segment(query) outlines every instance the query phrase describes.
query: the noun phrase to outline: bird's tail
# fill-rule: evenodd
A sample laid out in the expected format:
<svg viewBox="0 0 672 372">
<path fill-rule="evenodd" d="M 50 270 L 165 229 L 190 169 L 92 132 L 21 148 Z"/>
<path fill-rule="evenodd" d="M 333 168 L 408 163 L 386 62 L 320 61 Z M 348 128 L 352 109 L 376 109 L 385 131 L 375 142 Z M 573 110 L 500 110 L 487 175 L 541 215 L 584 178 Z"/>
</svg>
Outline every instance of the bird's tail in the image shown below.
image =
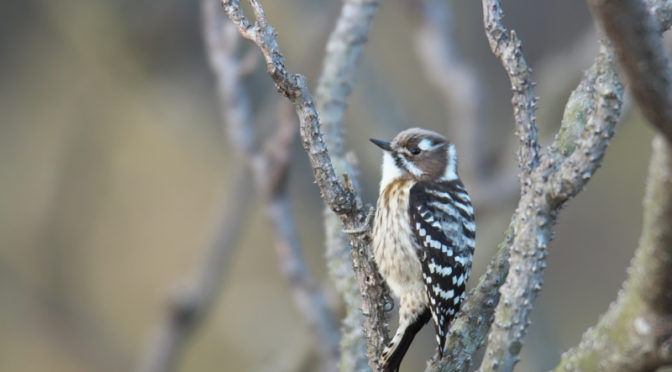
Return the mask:
<svg viewBox="0 0 672 372">
<path fill-rule="evenodd" d="M 429 308 L 427 308 L 415 318 L 415 320 L 409 322 L 405 325 L 401 324 L 398 330 L 390 344 L 383 353 L 382 359 L 382 363 L 385 372 L 398 372 L 402 360 L 415 336 L 420 330 L 429 320 L 431 316 Z"/>
</svg>

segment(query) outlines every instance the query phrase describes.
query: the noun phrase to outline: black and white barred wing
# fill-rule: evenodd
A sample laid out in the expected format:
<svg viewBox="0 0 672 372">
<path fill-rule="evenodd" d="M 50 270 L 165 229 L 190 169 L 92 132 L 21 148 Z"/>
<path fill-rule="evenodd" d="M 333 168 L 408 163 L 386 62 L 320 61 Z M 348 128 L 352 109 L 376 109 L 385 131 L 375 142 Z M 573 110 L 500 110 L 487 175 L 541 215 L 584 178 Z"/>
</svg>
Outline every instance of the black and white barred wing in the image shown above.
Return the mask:
<svg viewBox="0 0 672 372">
<path fill-rule="evenodd" d="M 420 182 L 413 186 L 410 195 L 410 215 L 418 250 L 417 254 L 422 264 L 424 284 L 429 298 L 430 308 L 436 329 L 436 334 L 439 345 L 439 351 L 443 348 L 448 327 L 458 310 L 465 295 L 465 285 L 469 276 L 475 242 L 475 227 L 472 207 L 468 195 L 459 181 L 436 183 Z"/>
</svg>

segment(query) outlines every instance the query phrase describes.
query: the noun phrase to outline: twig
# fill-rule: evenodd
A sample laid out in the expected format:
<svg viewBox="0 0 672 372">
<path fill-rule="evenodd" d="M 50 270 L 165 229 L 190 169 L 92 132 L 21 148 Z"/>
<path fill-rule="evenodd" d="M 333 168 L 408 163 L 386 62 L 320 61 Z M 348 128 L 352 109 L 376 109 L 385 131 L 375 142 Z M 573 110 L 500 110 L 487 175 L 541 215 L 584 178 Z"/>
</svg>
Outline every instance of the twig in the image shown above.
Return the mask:
<svg viewBox="0 0 672 372">
<path fill-rule="evenodd" d="M 335 173 L 327 152 L 326 146 L 318 126 L 318 116 L 312 99 L 303 76 L 289 73 L 285 68 L 284 59 L 275 40 L 275 31 L 267 22 L 261 5 L 255 0 L 250 0 L 256 19 L 255 23 L 251 24 L 244 14 L 238 0 L 222 0 L 225 11 L 243 37 L 254 42 L 260 49 L 265 59 L 268 71 L 274 81 L 279 92 L 289 99 L 295 105 L 301 124 L 301 132 L 302 142 L 309 155 L 315 178 L 323 194 L 325 200 L 338 214 L 351 214 L 357 210 L 356 194 L 341 183 Z"/>
<path fill-rule="evenodd" d="M 562 359 L 555 371 L 652 371 L 658 368 L 672 363 L 672 298 L 669 293 L 672 282 L 672 150 L 669 143 L 660 135 L 653 140 L 653 154 L 650 162 L 646 194 L 644 198 L 643 227 L 638 249 L 629 269 L 630 274 L 616 300 L 595 327 L 591 327 L 583 336 L 579 345 L 562 355 Z"/>
<path fill-rule="evenodd" d="M 252 121 L 245 87 L 241 80 L 242 72 L 236 52 L 237 41 L 239 37 L 233 24 L 224 18 L 217 0 L 204 0 L 204 27 L 211 64 L 217 78 L 223 110 L 226 116 L 232 145 L 241 155 L 241 159 L 251 170 L 257 190 L 266 200 L 265 208 L 274 232 L 274 246 L 282 269 L 289 282 L 290 290 L 299 309 L 315 334 L 323 371 L 335 371 L 338 360 L 339 331 L 316 279 L 310 273 L 302 254 L 302 249 L 292 214 L 291 205 L 286 188 L 287 173 L 290 165 L 290 151 L 296 132 L 296 125 L 286 112 L 279 113 L 279 124 L 275 134 L 268 139 L 262 149 L 252 129 Z"/>
<path fill-rule="evenodd" d="M 344 119 L 347 103 L 347 99 L 350 94 L 354 80 L 356 67 L 371 28 L 372 19 L 377 10 L 380 0 L 344 0 L 339 17 L 327 43 L 322 70 L 316 90 L 316 108 L 319 113 L 324 137 L 336 174 L 348 174 L 356 189 L 358 189 L 356 171 L 346 160 L 342 138 L 345 130 Z M 342 323 L 341 354 L 340 369 L 344 371 L 367 371 L 366 337 L 362 330 L 364 319 L 361 312 L 362 300 L 359 287 L 354 273 L 348 240 L 342 230 L 342 223 L 337 215 L 327 206 L 324 213 L 326 255 L 330 278 L 344 301 L 346 314 Z"/>
<path fill-rule="evenodd" d="M 524 191 L 529 186 L 527 177 L 539 164 L 540 160 L 535 113 L 536 107 L 536 97 L 533 90 L 534 82 L 531 76 L 531 70 L 528 66 L 521 50 L 521 42 L 514 31 L 507 30 L 502 23 L 503 12 L 498 0 L 483 0 L 484 24 L 487 38 L 492 51 L 501 61 L 509 78 L 513 92 L 512 103 L 514 107 L 514 116 L 516 127 L 516 135 L 521 143 L 518 152 L 518 162 L 521 168 L 521 187 Z"/>
<path fill-rule="evenodd" d="M 251 112 L 245 86 L 241 81 L 255 63 L 249 53 L 241 61 L 236 51 L 239 36 L 232 24 L 224 20 L 217 0 L 203 0 L 204 33 L 211 65 L 217 78 L 222 114 L 226 119 L 226 128 L 237 155 L 237 160 L 250 170 L 257 190 L 268 199 L 266 209 L 275 233 L 274 244 L 284 273 L 288 278 L 295 302 L 316 334 L 323 370 L 335 372 L 338 359 L 338 328 L 331 315 L 318 285 L 309 272 L 301 254 L 301 249 L 286 191 L 286 176 L 289 165 L 289 153 L 296 131 L 296 125 L 283 114 L 279 115 L 281 119 L 276 133 L 263 149 L 253 132 Z M 249 173 L 232 177 L 241 184 L 235 189 L 233 206 L 225 209 L 229 218 L 224 219 L 196 281 L 182 289 L 171 300 L 168 312 L 152 341 L 152 345 L 141 367 L 142 371 L 169 371 L 174 369 L 179 352 L 187 337 L 202 320 L 209 310 L 216 297 L 231 249 L 242 230 L 246 212 L 252 204 L 250 200 Z"/>
<path fill-rule="evenodd" d="M 642 0 L 607 1 L 603 0 L 590 0 L 589 4 L 596 19 L 612 42 L 633 94 L 645 117 L 672 143 L 672 72 L 664 52 L 659 24 L 650 13 Z"/>
<path fill-rule="evenodd" d="M 322 197 L 329 207 L 339 216 L 346 230 L 361 230 L 366 220 L 367 212 L 363 206 L 359 195 L 347 177 L 341 182 L 336 175 L 320 130 L 318 115 L 304 77 L 289 73 L 285 68 L 283 58 L 275 39 L 275 31 L 267 22 L 261 5 L 255 0 L 249 0 L 256 18 L 254 25 L 250 23 L 243 13 L 238 0 L 223 0 L 225 11 L 243 36 L 256 44 L 264 55 L 269 73 L 273 79 L 279 92 L 288 98 L 294 105 L 300 121 L 300 129 L 302 144 L 308 155 L 313 171 L 314 177 L 321 191 Z M 384 315 L 388 302 L 385 287 L 378 273 L 374 262 L 369 256 L 370 232 L 350 234 L 352 261 L 362 297 L 362 311 L 365 317 L 364 329 L 367 336 L 367 351 L 370 367 L 375 371 L 379 370 L 378 358 L 387 340 L 387 334 Z"/>
</svg>

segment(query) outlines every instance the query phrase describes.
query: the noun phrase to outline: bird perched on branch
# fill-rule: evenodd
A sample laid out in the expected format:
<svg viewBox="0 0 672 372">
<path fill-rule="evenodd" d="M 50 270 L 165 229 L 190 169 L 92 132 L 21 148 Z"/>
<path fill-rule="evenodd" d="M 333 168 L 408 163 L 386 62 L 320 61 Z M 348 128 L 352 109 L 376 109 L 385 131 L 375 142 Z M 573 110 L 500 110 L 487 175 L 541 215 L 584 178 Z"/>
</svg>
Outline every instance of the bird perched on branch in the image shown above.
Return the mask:
<svg viewBox="0 0 672 372">
<path fill-rule="evenodd" d="M 439 357 L 442 356 L 449 324 L 456 314 L 465 296 L 465 285 L 470 273 L 475 243 L 475 222 L 470 198 L 457 174 L 457 159 L 455 146 L 443 136 L 435 132 L 419 128 L 411 128 L 398 133 L 391 142 L 371 139 L 373 143 L 384 150 L 380 191 L 373 228 L 373 254 L 379 270 L 394 295 L 399 298 L 399 326 L 392 340 L 381 355 L 381 364 L 386 371 L 398 371 L 401 362 L 415 335 L 432 318 L 435 326 Z"/>
</svg>

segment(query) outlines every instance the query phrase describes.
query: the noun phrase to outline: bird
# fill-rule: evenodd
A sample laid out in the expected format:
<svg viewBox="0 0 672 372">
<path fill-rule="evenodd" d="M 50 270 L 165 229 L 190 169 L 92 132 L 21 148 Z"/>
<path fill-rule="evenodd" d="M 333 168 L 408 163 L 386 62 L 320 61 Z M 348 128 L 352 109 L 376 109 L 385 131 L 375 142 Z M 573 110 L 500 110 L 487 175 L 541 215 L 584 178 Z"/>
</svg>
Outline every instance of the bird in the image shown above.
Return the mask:
<svg viewBox="0 0 672 372">
<path fill-rule="evenodd" d="M 385 371 L 397 372 L 404 356 L 417 332 L 432 318 L 434 324 L 439 357 L 442 358 L 449 325 L 466 297 L 465 288 L 470 273 L 475 244 L 476 227 L 470 197 L 458 175 L 456 146 L 439 133 L 421 128 L 409 128 L 398 133 L 391 142 L 375 139 L 369 140 L 383 150 L 382 174 L 372 231 L 372 246 L 373 256 L 379 271 L 394 296 L 399 299 L 399 326 L 391 341 L 384 349 L 379 361 Z"/>
</svg>

